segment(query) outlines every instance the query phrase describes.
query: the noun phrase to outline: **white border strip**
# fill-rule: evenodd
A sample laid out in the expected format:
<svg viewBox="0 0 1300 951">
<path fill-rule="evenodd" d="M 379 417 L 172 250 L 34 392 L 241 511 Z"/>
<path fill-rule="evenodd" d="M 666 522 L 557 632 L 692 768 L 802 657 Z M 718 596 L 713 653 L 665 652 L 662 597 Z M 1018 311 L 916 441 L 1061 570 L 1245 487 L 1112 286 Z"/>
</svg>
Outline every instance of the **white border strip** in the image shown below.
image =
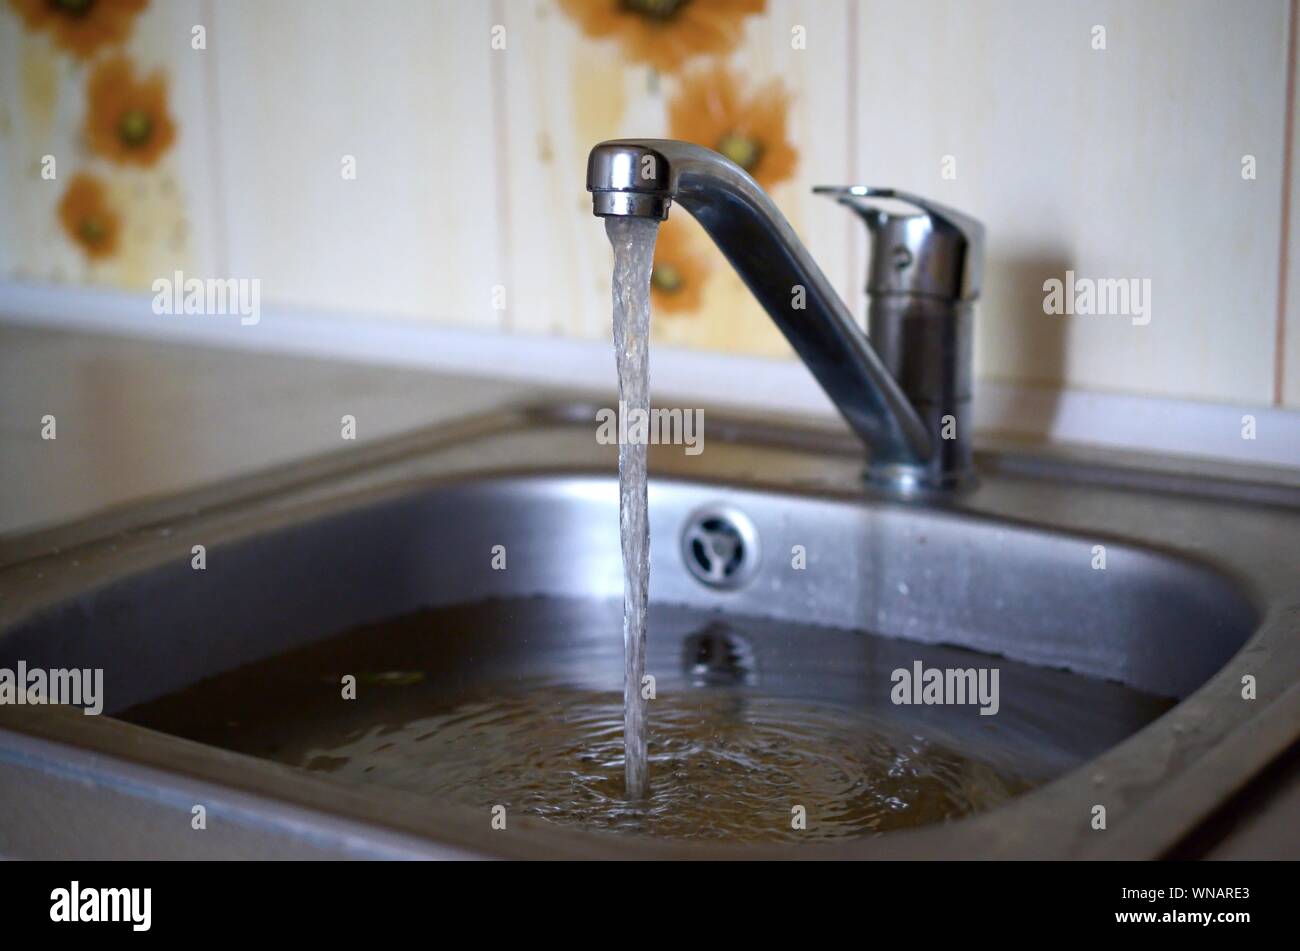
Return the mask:
<svg viewBox="0 0 1300 951">
<path fill-rule="evenodd" d="M 614 388 L 613 365 L 609 342 L 522 335 L 414 323 L 403 318 L 367 319 L 287 308 L 263 309 L 259 324 L 242 327 L 237 316 L 156 316 L 151 309 L 151 295 L 108 290 L 0 282 L 0 321 L 339 360 L 409 366 L 600 391 Z M 995 382 L 979 383 L 975 401 L 977 430 L 1028 438 L 1259 464 L 1300 467 L 1300 411 L 1196 402 L 1078 390 L 1048 390 Z M 796 361 L 736 356 L 658 346 L 652 353 L 652 380 L 657 391 L 706 403 L 816 415 L 834 415 L 834 408 L 804 367 Z M 1243 416 L 1255 417 L 1256 439 L 1242 439 Z"/>
</svg>

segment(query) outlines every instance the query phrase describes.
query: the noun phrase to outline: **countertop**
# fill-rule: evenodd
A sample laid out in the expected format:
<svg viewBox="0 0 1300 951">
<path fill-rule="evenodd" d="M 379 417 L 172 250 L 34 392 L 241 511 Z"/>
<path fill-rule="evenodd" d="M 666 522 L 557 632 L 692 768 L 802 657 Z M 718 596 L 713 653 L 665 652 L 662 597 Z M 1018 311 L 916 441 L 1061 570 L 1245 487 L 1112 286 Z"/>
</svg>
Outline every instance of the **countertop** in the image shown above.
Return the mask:
<svg viewBox="0 0 1300 951">
<path fill-rule="evenodd" d="M 24 534 L 114 507 L 202 486 L 332 450 L 340 450 L 524 397 L 530 389 L 517 383 L 288 356 L 0 324 L 0 538 Z M 356 418 L 356 442 L 343 440 L 341 419 L 347 414 Z M 55 439 L 42 438 L 45 416 L 55 417 Z"/>
</svg>

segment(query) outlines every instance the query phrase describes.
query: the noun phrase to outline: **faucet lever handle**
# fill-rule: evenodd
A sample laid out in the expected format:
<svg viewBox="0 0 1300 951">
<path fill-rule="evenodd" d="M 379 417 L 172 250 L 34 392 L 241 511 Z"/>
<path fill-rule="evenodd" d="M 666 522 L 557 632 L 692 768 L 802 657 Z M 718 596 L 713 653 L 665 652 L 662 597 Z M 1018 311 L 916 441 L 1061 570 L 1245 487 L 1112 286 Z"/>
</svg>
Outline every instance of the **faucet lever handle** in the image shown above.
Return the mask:
<svg viewBox="0 0 1300 951">
<path fill-rule="evenodd" d="M 832 198 L 860 215 L 874 238 L 869 260 L 867 294 L 909 294 L 955 300 L 975 300 L 981 290 L 984 249 L 984 227 L 977 219 L 936 202 L 903 190 L 859 185 L 845 186 L 816 186 L 813 192 Z M 921 214 L 896 213 L 880 203 L 891 201 L 904 203 L 917 209 Z"/>
</svg>

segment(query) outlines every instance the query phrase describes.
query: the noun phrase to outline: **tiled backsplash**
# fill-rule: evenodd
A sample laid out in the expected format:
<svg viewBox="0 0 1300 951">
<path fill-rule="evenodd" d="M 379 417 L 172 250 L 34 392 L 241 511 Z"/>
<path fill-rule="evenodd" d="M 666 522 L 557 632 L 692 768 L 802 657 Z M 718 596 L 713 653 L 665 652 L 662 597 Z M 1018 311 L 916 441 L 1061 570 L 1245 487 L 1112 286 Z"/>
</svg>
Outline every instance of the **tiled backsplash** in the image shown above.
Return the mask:
<svg viewBox="0 0 1300 951">
<path fill-rule="evenodd" d="M 1285 232 L 1300 227 L 1300 188 L 1284 188 L 1297 148 L 1294 0 L 1045 3 L 1029 0 L 890 2 L 838 0 L 697 0 L 660 22 L 599 0 L 340 0 L 309 4 L 198 0 L 118 4 L 120 23 L 70 40 L 42 0 L 0 4 L 0 280 L 100 285 L 148 291 L 158 276 L 258 278 L 263 303 L 366 316 L 376 321 L 443 323 L 592 338 L 609 335 L 609 249 L 583 188 L 586 152 L 596 140 L 624 135 L 689 137 L 749 162 L 853 308 L 861 313 L 867 236 L 846 211 L 809 193 L 812 185 L 858 182 L 907 188 L 979 216 L 990 230 L 985 290 L 977 311 L 977 371 L 982 379 L 1300 409 L 1300 238 Z M 655 335 L 666 344 L 750 354 L 788 354 L 782 339 L 692 220 L 677 212 L 662 237 Z M 147 136 L 170 116 L 175 141 L 117 155 L 101 137 L 131 133 L 106 116 L 120 99 L 90 94 L 96 73 L 124 52 L 140 89 L 158 72 L 166 85 L 161 103 L 136 89 Z M 1044 313 L 1045 280 L 1136 279 L 1151 290 L 1146 314 L 1071 317 Z M 100 183 L 74 202 L 67 195 L 79 174 Z"/>
</svg>

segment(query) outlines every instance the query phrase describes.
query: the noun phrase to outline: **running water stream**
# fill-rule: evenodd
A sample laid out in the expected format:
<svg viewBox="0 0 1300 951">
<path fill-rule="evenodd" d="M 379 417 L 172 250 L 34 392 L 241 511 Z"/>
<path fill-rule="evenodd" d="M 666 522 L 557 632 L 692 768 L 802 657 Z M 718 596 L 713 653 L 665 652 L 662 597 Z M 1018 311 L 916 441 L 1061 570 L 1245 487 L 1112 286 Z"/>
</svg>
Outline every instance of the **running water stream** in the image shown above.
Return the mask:
<svg viewBox="0 0 1300 951">
<path fill-rule="evenodd" d="M 640 693 L 644 674 L 650 558 L 647 501 L 647 444 L 621 438 L 619 448 L 620 527 L 624 573 L 624 731 L 626 796 L 631 800 L 645 799 L 649 793 L 645 723 L 645 702 Z M 613 249 L 613 333 L 619 383 L 619 421 L 633 411 L 649 412 L 648 350 L 650 282 L 659 221 L 650 218 L 610 216 L 605 218 L 606 230 Z"/>
</svg>

